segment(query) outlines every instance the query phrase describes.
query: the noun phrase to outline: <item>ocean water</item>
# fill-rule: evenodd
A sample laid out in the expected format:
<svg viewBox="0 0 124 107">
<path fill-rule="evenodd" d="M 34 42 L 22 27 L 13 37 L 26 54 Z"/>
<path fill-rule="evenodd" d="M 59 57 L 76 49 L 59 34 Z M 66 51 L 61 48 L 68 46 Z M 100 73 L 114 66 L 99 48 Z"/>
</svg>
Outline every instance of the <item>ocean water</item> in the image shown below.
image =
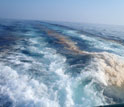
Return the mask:
<svg viewBox="0 0 124 107">
<path fill-rule="evenodd" d="M 124 90 L 123 92 L 124 84 L 124 32 L 122 26 L 108 26 L 84 24 L 85 25 L 62 23 L 52 24 L 47 22 L 33 21 L 5 20 L 1 20 L 0 23 L 0 106 L 3 107 L 88 107 L 104 105 L 113 104 L 124 103 Z"/>
</svg>

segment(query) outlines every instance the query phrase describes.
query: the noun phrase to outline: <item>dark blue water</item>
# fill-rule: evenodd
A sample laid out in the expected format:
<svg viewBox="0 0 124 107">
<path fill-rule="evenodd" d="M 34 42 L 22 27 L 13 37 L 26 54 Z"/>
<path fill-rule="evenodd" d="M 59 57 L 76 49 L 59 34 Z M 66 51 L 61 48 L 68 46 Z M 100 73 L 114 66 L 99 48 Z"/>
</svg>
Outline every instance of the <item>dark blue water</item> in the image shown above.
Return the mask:
<svg viewBox="0 0 124 107">
<path fill-rule="evenodd" d="M 74 28 L 74 24 L 71 28 L 38 21 L 27 21 L 1 20 L 0 23 L 0 106 L 7 107 L 87 107 L 103 105 L 108 104 L 123 103 L 124 101 L 123 95 L 115 95 L 109 87 L 103 75 L 103 71 L 99 70 L 99 66 L 98 66 L 96 61 L 91 55 L 75 54 L 69 50 L 65 48 L 65 45 L 58 43 L 58 39 L 49 35 L 44 29 L 47 28 L 54 31 L 72 41 L 73 41 L 80 50 L 90 52 L 105 52 L 113 54 L 123 59 L 124 48 L 123 41 L 119 42 L 120 38 L 124 37 L 122 36 L 121 30 L 118 39 L 115 35 L 116 40 L 112 41 L 113 32 L 108 33 L 104 30 L 106 37 L 97 36 L 96 30 L 93 35 L 89 31 L 83 32 L 78 29 Z M 107 36 L 110 39 L 106 39 Z M 42 28 L 43 25 L 45 28 Z M 94 27 L 95 30 L 97 29 Z M 109 29 L 106 30 L 109 31 Z"/>
</svg>

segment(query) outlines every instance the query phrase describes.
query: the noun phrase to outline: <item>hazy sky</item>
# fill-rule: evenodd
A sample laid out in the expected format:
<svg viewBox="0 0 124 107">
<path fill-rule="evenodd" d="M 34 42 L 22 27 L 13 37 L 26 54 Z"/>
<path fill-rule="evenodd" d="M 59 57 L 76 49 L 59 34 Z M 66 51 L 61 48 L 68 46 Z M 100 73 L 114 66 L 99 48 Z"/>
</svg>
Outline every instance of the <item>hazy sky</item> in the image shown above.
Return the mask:
<svg viewBox="0 0 124 107">
<path fill-rule="evenodd" d="M 80 22 L 92 23 L 111 24 L 119 24 L 124 25 L 124 0 L 0 0 L 0 17 L 3 18 L 7 18 L 26 19 L 31 19 L 46 20 L 61 21 Z"/>
</svg>

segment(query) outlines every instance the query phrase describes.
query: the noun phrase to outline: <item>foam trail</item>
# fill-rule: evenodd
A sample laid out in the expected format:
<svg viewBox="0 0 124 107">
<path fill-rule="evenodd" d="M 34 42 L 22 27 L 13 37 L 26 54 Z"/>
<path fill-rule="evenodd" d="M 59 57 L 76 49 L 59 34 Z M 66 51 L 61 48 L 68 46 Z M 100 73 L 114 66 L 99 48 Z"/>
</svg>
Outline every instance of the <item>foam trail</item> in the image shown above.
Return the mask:
<svg viewBox="0 0 124 107">
<path fill-rule="evenodd" d="M 89 54 L 85 51 L 81 51 L 76 45 L 76 43 L 75 43 L 67 38 L 68 37 L 63 36 L 63 35 L 56 32 L 43 26 L 41 26 L 42 30 L 43 28 L 44 30 L 48 35 L 53 37 L 57 39 L 58 41 L 56 42 L 64 45 L 64 49 L 65 48 L 77 54 Z"/>
<path fill-rule="evenodd" d="M 49 29 L 46 29 L 46 31 L 48 34 L 49 35 L 55 37 L 59 42 L 59 43 L 64 45 L 66 49 L 70 50 L 71 51 L 76 54 L 90 55 L 97 59 L 99 64 L 99 65 L 104 73 L 105 74 L 105 78 L 108 84 L 111 85 L 115 85 L 119 87 L 123 86 L 124 84 L 124 60 L 122 60 L 117 56 L 113 54 L 105 52 L 95 53 L 97 52 L 88 52 L 80 50 L 73 41 L 70 40 L 66 37 L 65 37 L 54 31 Z"/>
</svg>

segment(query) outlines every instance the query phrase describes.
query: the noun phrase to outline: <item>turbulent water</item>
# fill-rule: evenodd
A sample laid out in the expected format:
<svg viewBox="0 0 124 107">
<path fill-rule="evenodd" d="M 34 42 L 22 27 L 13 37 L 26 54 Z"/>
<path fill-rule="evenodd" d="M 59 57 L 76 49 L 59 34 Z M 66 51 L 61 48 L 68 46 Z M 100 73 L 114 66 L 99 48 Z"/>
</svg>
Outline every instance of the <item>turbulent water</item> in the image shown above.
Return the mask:
<svg viewBox="0 0 124 107">
<path fill-rule="evenodd" d="M 73 24 L 63 24 L 64 26 L 56 24 L 52 24 L 44 22 L 36 21 L 1 20 L 0 23 L 0 106 L 5 107 L 88 107 L 104 105 L 111 104 L 124 103 L 124 41 L 124 37 L 123 28 L 117 29 L 109 26 L 109 27 L 104 26 L 102 28 L 96 25 L 92 26 L 88 25 L 89 26 L 84 25 L 80 26 Z"/>
</svg>

